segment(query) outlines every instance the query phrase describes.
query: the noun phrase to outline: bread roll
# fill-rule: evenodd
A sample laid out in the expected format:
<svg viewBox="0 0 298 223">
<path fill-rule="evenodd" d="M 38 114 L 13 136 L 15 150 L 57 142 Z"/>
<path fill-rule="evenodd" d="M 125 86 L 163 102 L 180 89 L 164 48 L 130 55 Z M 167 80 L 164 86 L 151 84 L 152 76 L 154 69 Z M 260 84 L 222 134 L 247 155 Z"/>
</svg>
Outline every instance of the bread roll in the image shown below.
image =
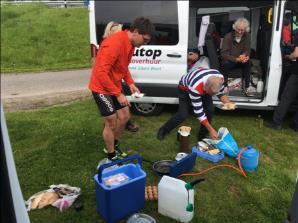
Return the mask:
<svg viewBox="0 0 298 223">
<path fill-rule="evenodd" d="M 40 209 L 55 202 L 55 201 L 59 199 L 59 197 L 57 193 L 55 192 L 45 192 L 42 197 L 38 205 L 39 210 Z"/>
<path fill-rule="evenodd" d="M 235 104 L 233 103 L 225 103 L 222 107 L 223 109 L 228 110 L 234 110 L 235 108 Z"/>
<path fill-rule="evenodd" d="M 40 202 L 40 201 L 42 198 L 44 194 L 44 192 L 42 192 L 37 195 L 36 196 L 33 200 L 31 204 L 31 209 L 36 209 L 38 206 Z"/>
</svg>

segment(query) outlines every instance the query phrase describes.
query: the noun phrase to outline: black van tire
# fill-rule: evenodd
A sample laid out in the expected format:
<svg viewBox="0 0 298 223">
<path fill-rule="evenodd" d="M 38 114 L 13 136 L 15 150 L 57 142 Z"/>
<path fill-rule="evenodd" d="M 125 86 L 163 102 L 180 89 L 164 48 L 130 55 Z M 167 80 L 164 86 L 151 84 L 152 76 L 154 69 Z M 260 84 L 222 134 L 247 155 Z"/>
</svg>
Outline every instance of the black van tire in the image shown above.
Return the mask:
<svg viewBox="0 0 298 223">
<path fill-rule="evenodd" d="M 163 104 L 151 103 L 131 103 L 131 109 L 132 113 L 137 114 L 135 115 L 149 116 L 155 116 L 160 114 L 163 110 L 164 106 Z"/>
</svg>

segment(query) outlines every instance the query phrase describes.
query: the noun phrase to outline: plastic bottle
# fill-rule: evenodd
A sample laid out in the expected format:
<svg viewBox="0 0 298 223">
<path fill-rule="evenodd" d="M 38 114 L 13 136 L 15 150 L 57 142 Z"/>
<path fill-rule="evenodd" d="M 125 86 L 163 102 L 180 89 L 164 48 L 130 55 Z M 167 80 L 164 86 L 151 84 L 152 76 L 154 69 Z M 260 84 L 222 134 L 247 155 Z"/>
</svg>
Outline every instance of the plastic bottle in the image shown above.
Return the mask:
<svg viewBox="0 0 298 223">
<path fill-rule="evenodd" d="M 258 81 L 257 86 L 257 92 L 259 93 L 263 92 L 263 89 L 264 85 L 263 81 Z"/>
</svg>

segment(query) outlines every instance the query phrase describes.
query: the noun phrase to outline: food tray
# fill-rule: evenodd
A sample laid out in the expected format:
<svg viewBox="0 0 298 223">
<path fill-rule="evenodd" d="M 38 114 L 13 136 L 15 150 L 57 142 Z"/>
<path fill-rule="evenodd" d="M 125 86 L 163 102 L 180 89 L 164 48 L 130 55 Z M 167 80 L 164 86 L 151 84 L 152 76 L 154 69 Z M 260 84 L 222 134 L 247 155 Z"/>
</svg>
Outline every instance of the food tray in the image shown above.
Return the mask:
<svg viewBox="0 0 298 223">
<path fill-rule="evenodd" d="M 220 151 L 220 153 L 215 155 L 211 155 L 206 152 L 204 152 L 198 149 L 197 146 L 195 146 L 192 148 L 192 152 L 198 154 L 196 155 L 202 158 L 215 163 L 218 162 L 224 158 L 224 154 L 223 151 Z"/>
</svg>

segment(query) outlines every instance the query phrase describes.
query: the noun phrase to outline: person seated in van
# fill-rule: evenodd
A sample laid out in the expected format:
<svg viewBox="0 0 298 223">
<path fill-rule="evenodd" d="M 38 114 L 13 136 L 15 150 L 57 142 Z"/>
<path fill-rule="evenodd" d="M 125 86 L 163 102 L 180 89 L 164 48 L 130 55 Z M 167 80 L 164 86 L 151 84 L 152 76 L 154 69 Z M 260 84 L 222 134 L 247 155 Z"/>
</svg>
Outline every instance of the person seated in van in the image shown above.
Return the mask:
<svg viewBox="0 0 298 223">
<path fill-rule="evenodd" d="M 142 17 L 137 17 L 128 30 L 121 31 L 109 36 L 108 38 L 104 39 L 96 56 L 88 86 L 91 91 L 96 104 L 103 118 L 104 124 L 102 135 L 105 144 L 104 151 L 107 151 L 107 158 L 112 161 L 118 160 L 128 155 L 126 153 L 121 151 L 119 147 L 119 142 L 126 124 L 130 117 L 130 113 L 129 109 L 130 103 L 127 98 L 123 93 L 122 84 L 122 80 L 126 82 L 132 94 L 140 91 L 135 84 L 135 83 L 128 68 L 136 46 L 138 48 L 145 44 L 149 43 L 154 32 L 154 26 L 149 19 Z"/>
<path fill-rule="evenodd" d="M 281 99 L 278 106 L 275 108 L 272 120 L 271 122 L 266 122 L 265 125 L 266 127 L 278 130 L 282 128 L 282 124 L 285 117 L 290 107 L 295 101 L 298 97 L 298 87 L 297 89 L 298 83 L 298 39 L 296 39 L 294 45 L 295 43 L 295 47 L 293 52 L 289 55 L 284 56 L 289 60 L 292 61 L 292 65 L 291 70 L 292 72 L 289 78 L 286 83 L 285 87 L 281 96 Z M 296 132 L 298 132 L 298 109 L 296 108 L 294 117 L 293 121 L 290 125 L 290 129 L 291 128 Z"/>
<path fill-rule="evenodd" d="M 209 133 L 210 138 L 217 139 L 217 132 L 211 124 L 212 119 L 214 110 L 212 96 L 217 95 L 221 102 L 225 104 L 231 102 L 228 96 L 224 94 L 224 85 L 223 87 L 224 78 L 222 74 L 217 70 L 213 69 L 197 69 L 189 72 L 187 74 L 182 76 L 178 86 L 178 93 L 179 105 L 178 112 L 173 115 L 158 131 L 157 136 L 158 140 L 163 140 L 166 135 L 173 129 L 183 122 L 186 119 L 190 112 L 192 107 L 193 111 L 199 120 L 200 124 L 200 128 L 197 137 L 199 141 L 206 137 Z"/>
<path fill-rule="evenodd" d="M 106 25 L 103 36 L 101 37 L 104 39 L 111 35 L 112 34 L 117 32 L 122 31 L 122 29 L 123 25 L 117 22 L 111 21 Z"/>
<path fill-rule="evenodd" d="M 197 48 L 193 48 L 188 50 L 187 63 L 187 68 L 188 72 L 196 69 L 201 68 L 209 69 L 210 67 L 209 63 L 209 59 L 205 56 L 200 56 L 200 53 L 198 49 Z"/>
<path fill-rule="evenodd" d="M 221 71 L 225 78 L 224 83 L 227 92 L 228 90 L 228 75 L 231 70 L 238 67 L 242 68 L 242 77 L 244 78 L 244 82 L 243 91 L 246 96 L 253 96 L 253 90 L 250 86 L 250 75 L 251 71 L 250 56 L 250 34 L 249 36 L 250 25 L 248 20 L 244 18 L 238 18 L 233 25 L 233 31 L 225 35 L 222 46 L 221 52 L 222 62 L 221 67 Z"/>
<path fill-rule="evenodd" d="M 109 36 L 114 33 L 121 31 L 122 31 L 122 29 L 123 25 L 117 22 L 111 21 L 106 26 L 105 31 L 104 29 L 103 39 L 107 38 Z M 137 132 L 139 130 L 138 126 L 131 121 L 131 119 L 129 119 L 125 127 L 128 131 L 133 132 Z"/>
</svg>

